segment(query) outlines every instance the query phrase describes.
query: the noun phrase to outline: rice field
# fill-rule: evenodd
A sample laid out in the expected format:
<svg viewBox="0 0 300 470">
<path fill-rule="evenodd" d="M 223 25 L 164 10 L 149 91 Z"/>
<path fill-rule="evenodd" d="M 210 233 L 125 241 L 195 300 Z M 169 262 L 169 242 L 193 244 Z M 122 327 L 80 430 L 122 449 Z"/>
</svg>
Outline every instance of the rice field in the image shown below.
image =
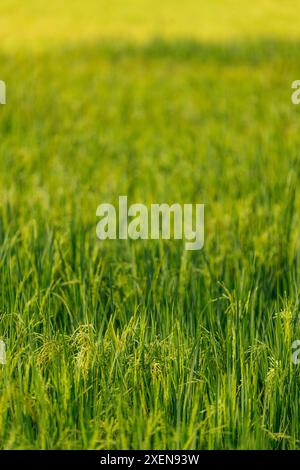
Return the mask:
<svg viewBox="0 0 300 470">
<path fill-rule="evenodd" d="M 291 103 L 291 83 L 300 77 L 300 37 L 299 1 L 205 1 L 149 0 L 60 2 L 2 0 L 0 23 L 0 80 L 6 81 L 7 103 L 0 107 L 0 339 L 6 343 L 6 364 L 0 365 L 0 449 L 300 449 L 300 365 L 293 365 L 291 343 L 300 338 L 299 309 L 300 254 L 299 247 L 300 207 L 300 108 Z M 183 242 L 175 240 L 98 240 L 96 236 L 96 208 L 102 202 L 116 203 L 122 193 L 132 202 L 205 203 L 205 245 L 201 251 L 185 251 Z"/>
</svg>

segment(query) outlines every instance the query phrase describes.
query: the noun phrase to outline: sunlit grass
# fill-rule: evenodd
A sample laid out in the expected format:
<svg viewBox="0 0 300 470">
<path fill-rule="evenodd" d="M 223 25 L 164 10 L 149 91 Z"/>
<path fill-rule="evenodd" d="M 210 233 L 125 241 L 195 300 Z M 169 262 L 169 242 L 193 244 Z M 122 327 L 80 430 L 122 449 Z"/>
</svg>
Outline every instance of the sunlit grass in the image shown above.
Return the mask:
<svg viewBox="0 0 300 470">
<path fill-rule="evenodd" d="M 224 0 L 163 0 L 88 0 L 84 2 L 80 0 L 54 0 L 50 2 L 45 0 L 30 0 L 23 2 L 16 0 L 1 0 L 0 37 L 1 50 L 5 47 L 39 49 L 67 42 L 78 42 L 82 41 L 93 42 L 102 38 L 129 39 L 144 42 L 155 37 L 171 38 L 179 37 L 213 41 L 226 41 L 249 38 L 266 37 L 278 37 L 282 39 L 300 38 L 299 0 L 297 0 Z"/>
<path fill-rule="evenodd" d="M 189 2 L 148 2 L 125 2 L 90 2 L 94 9 L 82 11 L 82 2 L 41 3 L 30 1 L 23 4 L 7 0 L 1 3 L 0 32 L 4 44 L 0 59 L 0 78 L 7 82 L 7 104 L 0 107 L 0 336 L 7 344 L 7 365 L 0 365 L 0 448 L 86 449 L 155 448 L 205 449 L 300 448 L 299 403 L 300 368 L 291 364 L 291 342 L 300 338 L 299 315 L 299 187 L 300 109 L 290 103 L 291 82 L 300 76 L 300 51 L 296 27 L 296 2 L 252 2 L 235 9 L 244 2 L 193 2 L 190 7 L 202 15 L 186 14 Z M 129 202 L 206 203 L 205 248 L 199 252 L 185 252 L 182 242 L 99 242 L 96 237 L 96 207 L 103 202 L 116 202 L 121 193 L 129 196 Z M 157 32 L 166 39 L 150 39 Z M 251 15 L 259 17 L 254 25 L 250 21 Z M 131 40 L 116 40 L 124 34 Z"/>
</svg>

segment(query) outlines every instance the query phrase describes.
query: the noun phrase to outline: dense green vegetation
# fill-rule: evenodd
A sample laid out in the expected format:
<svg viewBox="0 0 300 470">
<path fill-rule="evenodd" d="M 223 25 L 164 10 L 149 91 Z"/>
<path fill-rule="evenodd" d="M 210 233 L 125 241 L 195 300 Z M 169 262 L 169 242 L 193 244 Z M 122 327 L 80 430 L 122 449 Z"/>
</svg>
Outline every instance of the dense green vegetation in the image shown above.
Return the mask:
<svg viewBox="0 0 300 470">
<path fill-rule="evenodd" d="M 1 79 L 6 80 L 8 92 L 7 105 L 0 107 L 0 338 L 7 343 L 7 364 L 0 367 L 0 448 L 98 448 L 165 448 L 196 449 L 298 448 L 300 443 L 299 414 L 300 367 L 291 363 L 291 342 L 300 338 L 299 315 L 299 189 L 300 107 L 291 105 L 291 82 L 300 76 L 300 49 L 298 40 L 269 39 L 216 44 L 174 38 L 148 41 L 142 44 L 122 41 L 57 45 L 38 51 L 1 51 Z M 127 194 L 131 202 L 206 203 L 204 250 L 187 253 L 181 241 L 99 241 L 96 237 L 96 207 L 103 202 L 116 202 L 120 194 Z"/>
</svg>

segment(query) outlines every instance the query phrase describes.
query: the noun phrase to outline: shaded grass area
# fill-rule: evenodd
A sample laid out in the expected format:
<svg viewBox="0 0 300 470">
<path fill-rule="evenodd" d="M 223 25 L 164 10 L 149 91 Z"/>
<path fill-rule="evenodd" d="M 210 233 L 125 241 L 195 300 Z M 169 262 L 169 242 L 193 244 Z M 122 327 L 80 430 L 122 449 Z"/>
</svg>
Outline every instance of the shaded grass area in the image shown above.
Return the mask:
<svg viewBox="0 0 300 470">
<path fill-rule="evenodd" d="M 299 448 L 299 368 L 291 364 L 291 342 L 299 337 L 299 129 L 300 109 L 290 104 L 291 82 L 299 76 L 300 47 L 296 42 L 265 41 L 222 46 L 201 44 L 194 41 L 156 41 L 140 47 L 128 44 L 74 46 L 41 54 L 2 55 L 1 79 L 7 80 L 8 104 L 0 109 L 0 280 L 0 334 L 8 346 L 8 365 L 0 368 L 0 440 L 2 448 L 216 448 Z M 205 250 L 193 253 L 186 252 L 181 242 L 99 242 L 96 238 L 96 207 L 103 202 L 116 203 L 119 195 L 128 194 L 129 202 L 206 203 Z"/>
</svg>

